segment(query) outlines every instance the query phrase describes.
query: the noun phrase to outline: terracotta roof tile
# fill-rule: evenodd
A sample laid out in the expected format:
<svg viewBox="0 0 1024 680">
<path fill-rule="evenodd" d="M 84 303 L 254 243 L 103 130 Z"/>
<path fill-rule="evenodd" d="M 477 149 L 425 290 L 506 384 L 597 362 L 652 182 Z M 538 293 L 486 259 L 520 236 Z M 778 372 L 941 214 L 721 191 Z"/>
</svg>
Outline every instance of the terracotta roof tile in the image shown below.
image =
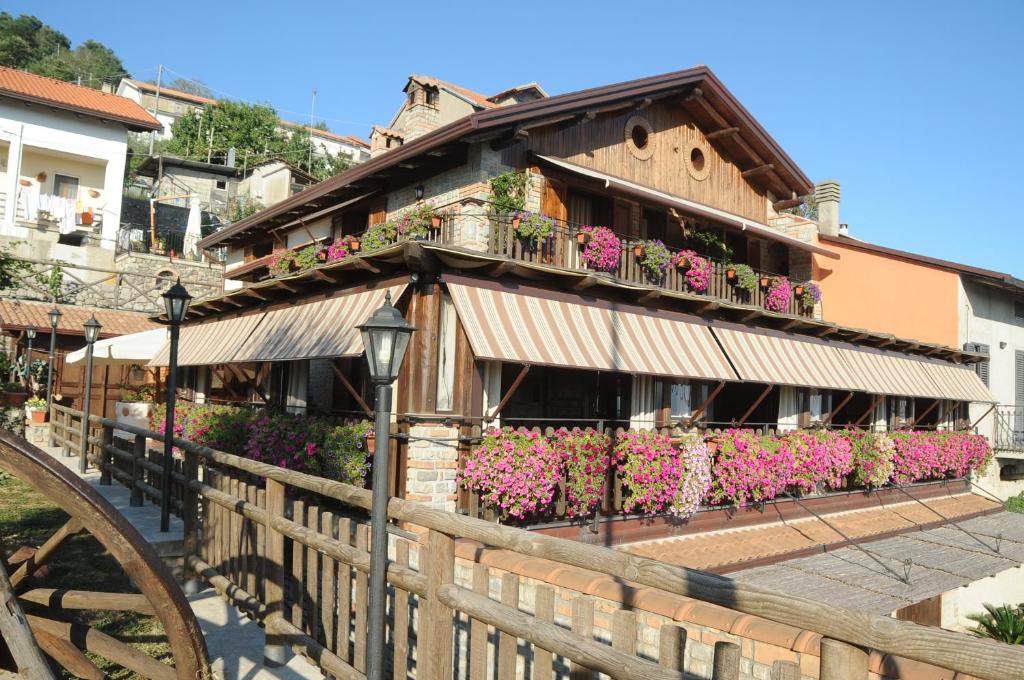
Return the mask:
<svg viewBox="0 0 1024 680">
<path fill-rule="evenodd" d="M 431 76 L 417 75 L 412 75 L 408 79 L 424 84 L 430 85 L 449 90 L 470 100 L 475 104 L 483 108 L 489 109 L 497 106 L 494 102 L 490 101 L 488 97 L 482 94 L 449 82 Z"/>
<path fill-rule="evenodd" d="M 148 315 L 144 313 L 99 309 L 57 304 L 61 315 L 57 333 L 68 335 L 84 335 L 83 324 L 94 314 L 101 327 L 100 338 L 113 337 L 154 329 L 161 326 L 149 320 Z M 54 305 L 45 303 L 24 302 L 15 300 L 5 299 L 0 301 L 0 329 L 7 331 L 19 331 L 30 326 L 36 327 L 41 333 L 47 332 L 50 326 L 48 314 Z"/>
<path fill-rule="evenodd" d="M 207 104 L 215 104 L 217 100 L 171 88 L 161 85 L 159 90 L 162 97 L 165 96 L 202 105 Z M 157 90 L 156 85 L 151 83 L 134 79 L 123 79 L 138 88 L 139 90 L 155 94 Z"/>
<path fill-rule="evenodd" d="M 136 103 L 124 97 L 5 67 L 0 67 L 0 95 L 34 103 L 43 104 L 104 119 L 117 121 L 134 130 L 158 130 L 162 128 L 159 122 Z"/>
</svg>

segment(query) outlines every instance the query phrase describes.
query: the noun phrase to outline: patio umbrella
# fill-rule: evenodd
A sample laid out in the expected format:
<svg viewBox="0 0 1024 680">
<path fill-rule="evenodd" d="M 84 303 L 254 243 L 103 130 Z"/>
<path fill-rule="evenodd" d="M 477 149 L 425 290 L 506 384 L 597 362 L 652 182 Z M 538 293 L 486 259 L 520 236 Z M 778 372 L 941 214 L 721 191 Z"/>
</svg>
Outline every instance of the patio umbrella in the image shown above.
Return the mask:
<svg viewBox="0 0 1024 680">
<path fill-rule="evenodd" d="M 94 345 L 93 356 L 94 363 L 100 365 L 125 365 L 136 364 L 145 365 L 156 355 L 166 342 L 168 332 L 166 328 L 157 328 L 151 330 L 109 338 L 97 341 Z M 74 364 L 84 362 L 87 350 L 83 347 L 68 354 L 65 360 L 65 364 Z"/>
<path fill-rule="evenodd" d="M 198 244 L 202 237 L 201 230 L 201 211 L 199 202 L 197 198 L 193 197 L 190 200 L 190 207 L 184 239 L 183 252 L 183 256 L 189 259 L 199 259 L 199 249 Z"/>
</svg>

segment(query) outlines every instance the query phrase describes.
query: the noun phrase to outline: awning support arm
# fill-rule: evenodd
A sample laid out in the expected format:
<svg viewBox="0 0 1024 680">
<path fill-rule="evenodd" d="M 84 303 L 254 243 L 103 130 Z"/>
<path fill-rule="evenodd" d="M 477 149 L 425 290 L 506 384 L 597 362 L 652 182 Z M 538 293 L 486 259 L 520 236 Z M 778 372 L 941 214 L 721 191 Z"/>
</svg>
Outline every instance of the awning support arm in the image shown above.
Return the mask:
<svg viewBox="0 0 1024 680">
<path fill-rule="evenodd" d="M 822 422 L 822 425 L 829 425 L 838 412 L 853 398 L 854 394 L 851 390 L 847 395 L 828 415 Z"/>
<path fill-rule="evenodd" d="M 924 411 L 917 415 L 911 423 L 910 426 L 912 428 L 918 424 L 923 418 L 932 412 L 939 404 L 941 400 L 936 398 Z"/>
<path fill-rule="evenodd" d="M 854 424 L 856 426 L 860 426 L 867 417 L 876 410 L 877 407 L 885 397 L 887 395 L 877 395 L 875 399 L 873 400 L 871 405 Z"/>
<path fill-rule="evenodd" d="M 996 404 L 991 404 L 990 406 L 970 427 L 971 430 L 975 429 L 983 419 L 989 415 L 996 407 Z"/>
<path fill-rule="evenodd" d="M 698 406 L 698 408 L 693 411 L 689 417 L 691 423 L 698 421 L 705 411 L 722 390 L 725 385 L 725 381 L 720 381 L 713 391 L 709 395 L 705 401 Z"/>
<path fill-rule="evenodd" d="M 369 418 L 374 418 L 374 413 L 362 397 L 346 377 L 332 359 L 331 366 L 336 376 L 344 387 L 355 400 L 360 407 Z"/>
<path fill-rule="evenodd" d="M 752 404 L 738 421 L 737 425 L 743 425 L 747 420 L 775 387 L 775 384 L 769 384 L 762 392 Z"/>
<path fill-rule="evenodd" d="M 523 380 L 524 380 L 530 368 L 530 364 L 524 364 L 521 370 L 515 379 L 492 412 L 486 416 L 485 420 L 489 421 L 494 419 L 502 410 L 515 393 Z"/>
</svg>

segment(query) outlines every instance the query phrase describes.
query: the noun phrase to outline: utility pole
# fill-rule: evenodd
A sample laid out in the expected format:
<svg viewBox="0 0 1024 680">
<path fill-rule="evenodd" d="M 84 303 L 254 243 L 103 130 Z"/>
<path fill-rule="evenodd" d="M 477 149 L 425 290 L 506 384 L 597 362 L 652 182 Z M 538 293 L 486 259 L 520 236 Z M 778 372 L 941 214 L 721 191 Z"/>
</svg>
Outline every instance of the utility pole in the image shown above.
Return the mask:
<svg viewBox="0 0 1024 680">
<path fill-rule="evenodd" d="M 163 68 L 161 63 L 158 67 L 158 73 L 156 85 L 153 114 L 156 119 L 159 105 Z M 156 131 L 152 131 L 150 137 L 148 154 L 152 157 L 154 150 L 154 144 Z"/>
<path fill-rule="evenodd" d="M 312 91 L 311 111 L 309 131 L 309 152 L 307 170 L 311 172 L 312 171 L 313 141 L 313 136 L 315 109 L 315 101 L 317 93 L 316 87 Z"/>
</svg>

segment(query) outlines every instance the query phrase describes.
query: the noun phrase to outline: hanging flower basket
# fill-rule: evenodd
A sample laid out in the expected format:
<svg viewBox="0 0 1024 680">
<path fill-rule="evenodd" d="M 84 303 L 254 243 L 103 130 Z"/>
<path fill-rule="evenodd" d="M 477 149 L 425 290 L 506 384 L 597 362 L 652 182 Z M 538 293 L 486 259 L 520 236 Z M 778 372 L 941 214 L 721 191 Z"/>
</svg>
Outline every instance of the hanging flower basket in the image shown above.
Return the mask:
<svg viewBox="0 0 1024 680">
<path fill-rule="evenodd" d="M 690 268 L 691 264 L 689 257 L 684 255 L 680 255 L 682 256 L 677 257 L 675 262 L 676 268 L 680 271 L 685 271 Z"/>
<path fill-rule="evenodd" d="M 581 246 L 585 246 L 590 242 L 591 238 L 591 231 L 582 231 L 576 234 L 577 243 Z"/>
</svg>

